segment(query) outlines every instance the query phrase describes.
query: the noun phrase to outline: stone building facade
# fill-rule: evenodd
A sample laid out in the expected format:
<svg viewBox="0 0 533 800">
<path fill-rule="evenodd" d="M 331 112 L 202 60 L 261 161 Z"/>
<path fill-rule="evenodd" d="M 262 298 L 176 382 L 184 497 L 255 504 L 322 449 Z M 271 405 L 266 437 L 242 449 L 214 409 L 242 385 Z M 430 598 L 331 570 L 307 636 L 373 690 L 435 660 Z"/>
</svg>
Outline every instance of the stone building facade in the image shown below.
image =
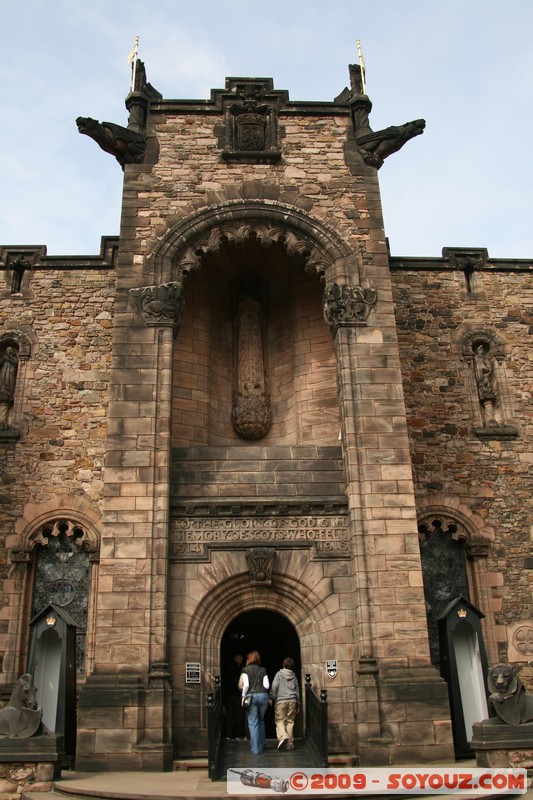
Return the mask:
<svg viewBox="0 0 533 800">
<path fill-rule="evenodd" d="M 300 677 L 328 690 L 330 752 L 354 755 L 363 764 L 437 760 L 454 754 L 447 686 L 439 671 L 438 616 L 449 601 L 462 594 L 484 614 L 483 633 L 489 661 L 510 660 L 526 672 L 533 651 L 531 526 L 533 370 L 527 344 L 533 328 L 532 262 L 492 259 L 484 249 L 445 248 L 441 258 L 399 258 L 389 254 L 382 218 L 377 170 L 386 158 L 423 130 L 423 120 L 375 132 L 369 126 L 370 102 L 353 67 L 350 87 L 332 102 L 295 102 L 268 79 L 230 79 L 206 101 L 166 100 L 149 85 L 140 62 L 135 90 L 127 97 L 128 129 L 80 117 L 77 125 L 123 165 L 124 187 L 120 237 L 104 239 L 97 257 L 49 257 L 44 247 L 6 246 L 0 250 L 0 514 L 2 597 L 0 624 L 1 680 L 7 688 L 27 666 L 30 619 L 50 600 L 66 608 L 78 624 L 78 769 L 167 769 L 176 757 L 206 752 L 206 697 L 233 652 L 258 648 L 272 675 L 287 654 L 295 657 Z M 199 682 L 191 682 L 188 668 L 199 668 Z M 328 661 L 337 662 L 334 678 L 325 669 Z"/>
</svg>

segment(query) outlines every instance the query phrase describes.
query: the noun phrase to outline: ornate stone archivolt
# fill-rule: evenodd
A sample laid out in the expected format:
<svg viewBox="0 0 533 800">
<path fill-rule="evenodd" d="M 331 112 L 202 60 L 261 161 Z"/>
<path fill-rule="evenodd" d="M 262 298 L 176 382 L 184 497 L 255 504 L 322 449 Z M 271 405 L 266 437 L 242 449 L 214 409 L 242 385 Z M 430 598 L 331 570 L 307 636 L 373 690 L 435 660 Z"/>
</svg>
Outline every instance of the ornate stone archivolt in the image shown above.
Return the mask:
<svg viewBox="0 0 533 800">
<path fill-rule="evenodd" d="M 315 243 L 304 235 L 298 235 L 294 232 L 277 224 L 231 223 L 227 223 L 212 228 L 207 234 L 189 246 L 180 260 L 179 271 L 180 280 L 188 274 L 201 269 L 202 256 L 217 252 L 223 243 L 228 242 L 234 244 L 242 245 L 252 240 L 256 241 L 266 248 L 276 244 L 280 245 L 289 257 L 299 256 L 304 259 L 306 272 L 324 277 L 328 266 L 328 259 L 319 249 Z"/>
<path fill-rule="evenodd" d="M 181 284 L 176 282 L 171 282 L 164 284 L 130 289 L 130 297 L 132 305 L 141 314 L 147 326 L 158 327 L 165 327 L 172 326 L 175 335 L 179 328 L 184 308 L 184 298 Z"/>
<path fill-rule="evenodd" d="M 364 325 L 377 300 L 377 291 L 374 289 L 348 285 L 340 285 L 333 283 L 327 285 L 323 297 L 323 306 L 324 318 L 333 334 L 339 326 L 354 325 Z"/>
<path fill-rule="evenodd" d="M 315 219 L 299 207 L 273 199 L 243 200 L 229 200 L 189 214 L 177 222 L 160 241 L 148 260 L 148 268 L 153 261 L 154 280 L 162 283 L 172 280 L 182 281 L 188 274 L 201 268 L 204 255 L 216 252 L 224 242 L 246 244 L 251 237 L 266 247 L 277 245 L 282 247 L 289 256 L 300 256 L 304 261 L 306 271 L 318 275 L 321 280 L 333 280 L 341 272 L 357 276 L 362 259 L 356 245 L 349 246 L 336 229 L 328 224 Z"/>
</svg>

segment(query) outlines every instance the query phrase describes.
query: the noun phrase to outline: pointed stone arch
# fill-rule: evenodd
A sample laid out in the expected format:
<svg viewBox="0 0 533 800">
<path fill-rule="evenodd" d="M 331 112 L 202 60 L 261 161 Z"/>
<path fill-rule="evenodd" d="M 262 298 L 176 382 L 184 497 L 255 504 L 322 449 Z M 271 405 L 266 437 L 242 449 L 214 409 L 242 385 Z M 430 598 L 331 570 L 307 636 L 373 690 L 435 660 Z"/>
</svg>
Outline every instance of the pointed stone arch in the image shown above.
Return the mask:
<svg viewBox="0 0 533 800">
<path fill-rule="evenodd" d="M 15 534 L 7 538 L 7 548 L 11 551 L 18 549 L 32 549 L 39 539 L 39 532 L 43 525 L 54 519 L 69 519 L 84 528 L 84 540 L 91 550 L 99 550 L 100 542 L 99 532 L 100 514 L 86 498 L 80 496 L 62 495 L 41 503 L 27 503 L 21 517 L 15 522 Z"/>
<path fill-rule="evenodd" d="M 178 222 L 167 232 L 150 257 L 155 283 L 181 281 L 191 273 L 201 268 L 203 256 L 217 251 L 223 242 L 242 244 L 253 239 L 266 247 L 276 243 L 281 245 L 289 256 L 297 255 L 303 257 L 306 271 L 316 274 L 324 282 L 332 281 L 341 276 L 350 275 L 352 282 L 358 275 L 358 258 L 334 228 L 313 218 L 294 206 L 265 199 L 230 201 L 192 213 Z"/>
<path fill-rule="evenodd" d="M 40 553 L 53 542 L 67 541 L 75 556 L 77 575 L 87 571 L 87 577 L 83 579 L 84 626 L 80 624 L 77 647 L 82 648 L 84 665 L 89 673 L 94 657 L 94 635 L 100 543 L 99 523 L 101 515 L 86 498 L 68 495 L 53 497 L 42 503 L 27 503 L 21 517 L 16 521 L 14 533 L 6 538 L 6 546 L 12 566 L 10 573 L 20 581 L 21 591 L 6 591 L 4 599 L 5 603 L 14 610 L 9 623 L 9 631 L 13 655 L 13 663 L 9 665 L 14 675 L 25 667 L 28 627 L 32 612 L 35 576 L 38 572 L 36 565 Z M 17 581 L 10 581 L 7 588 L 13 586 Z M 20 606 L 20 597 L 24 598 L 24 605 Z"/>
<path fill-rule="evenodd" d="M 493 591 L 503 580 L 502 576 L 487 572 L 487 559 L 490 553 L 491 546 L 495 539 L 495 532 L 482 517 L 476 514 L 464 503 L 459 498 L 442 494 L 435 494 L 419 500 L 417 512 L 419 535 L 423 536 L 431 527 L 440 526 L 441 531 L 457 542 L 462 542 L 466 559 L 469 588 L 473 604 L 485 614 L 483 622 L 485 641 L 489 661 L 495 662 L 499 659 L 497 644 L 499 637 L 494 615 L 496 603 L 501 602 Z"/>
</svg>

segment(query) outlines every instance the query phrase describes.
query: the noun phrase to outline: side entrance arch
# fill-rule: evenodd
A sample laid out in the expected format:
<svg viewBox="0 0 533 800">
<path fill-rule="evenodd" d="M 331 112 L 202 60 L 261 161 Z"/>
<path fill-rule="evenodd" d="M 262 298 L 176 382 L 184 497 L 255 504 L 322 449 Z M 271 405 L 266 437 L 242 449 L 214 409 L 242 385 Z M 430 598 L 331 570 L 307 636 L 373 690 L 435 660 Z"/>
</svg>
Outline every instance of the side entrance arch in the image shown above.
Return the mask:
<svg viewBox="0 0 533 800">
<path fill-rule="evenodd" d="M 295 662 L 295 672 L 302 690 L 302 675 L 299 638 L 294 627 L 283 615 L 269 609 L 256 609 L 240 614 L 234 618 L 226 628 L 221 641 L 220 661 L 223 695 L 227 692 L 229 679 L 228 670 L 236 654 L 241 654 L 245 660 L 248 653 L 256 649 L 260 654 L 262 665 L 266 669 L 271 685 L 277 671 L 281 668 L 284 658 L 291 656 Z M 268 710 L 265 719 L 267 738 L 275 738 L 274 714 Z M 301 714 L 296 723 L 296 736 L 302 736 Z"/>
</svg>

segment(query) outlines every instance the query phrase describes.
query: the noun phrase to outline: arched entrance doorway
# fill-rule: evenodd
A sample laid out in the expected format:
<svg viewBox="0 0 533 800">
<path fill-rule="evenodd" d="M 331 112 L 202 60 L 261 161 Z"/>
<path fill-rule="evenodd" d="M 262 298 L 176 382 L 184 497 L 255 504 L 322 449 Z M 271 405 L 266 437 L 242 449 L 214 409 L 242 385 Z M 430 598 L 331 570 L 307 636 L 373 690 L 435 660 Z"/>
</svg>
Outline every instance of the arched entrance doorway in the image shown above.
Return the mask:
<svg viewBox="0 0 533 800">
<path fill-rule="evenodd" d="M 253 650 L 258 650 L 271 684 L 276 673 L 282 667 L 283 659 L 289 656 L 295 660 L 295 671 L 301 688 L 302 686 L 300 647 L 299 639 L 293 626 L 282 614 L 266 609 L 257 609 L 240 614 L 227 626 L 221 641 L 221 673 L 223 694 L 227 685 L 228 671 L 233 661 L 234 655 L 240 653 L 244 657 Z M 265 720 L 267 738 L 275 738 L 274 714 L 268 710 Z M 302 736 L 302 723 L 298 718 L 295 731 L 297 736 Z"/>
</svg>

